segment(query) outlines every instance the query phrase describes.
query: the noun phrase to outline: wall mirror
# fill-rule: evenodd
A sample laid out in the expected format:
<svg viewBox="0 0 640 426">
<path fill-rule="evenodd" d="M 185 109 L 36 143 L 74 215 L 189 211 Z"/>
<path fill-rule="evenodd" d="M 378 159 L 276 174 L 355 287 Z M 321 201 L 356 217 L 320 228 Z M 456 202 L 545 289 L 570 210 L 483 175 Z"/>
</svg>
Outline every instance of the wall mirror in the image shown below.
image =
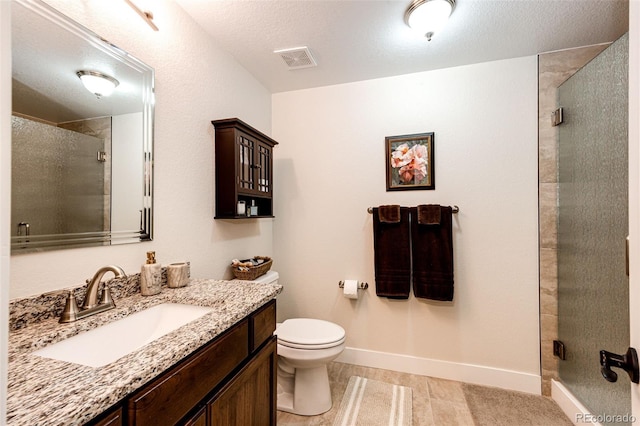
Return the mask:
<svg viewBox="0 0 640 426">
<path fill-rule="evenodd" d="M 11 248 L 13 254 L 43 250 L 121 244 L 152 239 L 152 205 L 154 86 L 154 70 L 148 66 L 39 0 L 14 0 L 12 4 L 12 184 Z M 84 86 L 78 74 L 101 75 L 98 81 L 113 80 L 117 85 L 108 97 L 102 88 L 90 91 Z"/>
</svg>

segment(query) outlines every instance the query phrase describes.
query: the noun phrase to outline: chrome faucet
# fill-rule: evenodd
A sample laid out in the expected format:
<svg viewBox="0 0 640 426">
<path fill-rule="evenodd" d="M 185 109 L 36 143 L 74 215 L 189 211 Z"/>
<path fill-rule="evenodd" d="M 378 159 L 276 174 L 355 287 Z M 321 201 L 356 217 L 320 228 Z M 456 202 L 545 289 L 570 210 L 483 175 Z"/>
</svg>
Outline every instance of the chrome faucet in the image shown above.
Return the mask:
<svg viewBox="0 0 640 426">
<path fill-rule="evenodd" d="M 87 280 L 88 284 L 84 301 L 81 308 L 78 307 L 73 291 L 69 291 L 65 306 L 59 321 L 61 323 L 66 323 L 75 321 L 116 307 L 108 287 L 100 281 L 106 272 L 113 272 L 116 278 L 122 278 L 127 276 L 121 267 L 114 265 L 109 265 L 100 268 L 95 274 L 91 280 Z"/>
</svg>

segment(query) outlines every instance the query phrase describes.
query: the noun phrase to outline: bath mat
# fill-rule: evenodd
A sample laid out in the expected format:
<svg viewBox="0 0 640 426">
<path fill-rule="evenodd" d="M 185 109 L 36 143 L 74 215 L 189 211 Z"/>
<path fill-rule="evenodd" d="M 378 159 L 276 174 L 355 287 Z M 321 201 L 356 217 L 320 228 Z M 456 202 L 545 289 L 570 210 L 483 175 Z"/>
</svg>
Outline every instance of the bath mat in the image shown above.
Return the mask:
<svg viewBox="0 0 640 426">
<path fill-rule="evenodd" d="M 390 384 L 369 379 L 358 376 L 351 376 L 341 402 L 333 426 L 354 426 L 358 425 L 369 426 L 383 425 L 388 426 L 412 426 L 412 389 L 408 387 Z"/>
<path fill-rule="evenodd" d="M 510 426 L 514 425 L 525 426 L 572 426 L 573 424 L 553 400 L 540 396 L 494 388 L 468 384 L 464 384 L 463 389 L 466 401 L 475 424 L 479 426 Z"/>
</svg>

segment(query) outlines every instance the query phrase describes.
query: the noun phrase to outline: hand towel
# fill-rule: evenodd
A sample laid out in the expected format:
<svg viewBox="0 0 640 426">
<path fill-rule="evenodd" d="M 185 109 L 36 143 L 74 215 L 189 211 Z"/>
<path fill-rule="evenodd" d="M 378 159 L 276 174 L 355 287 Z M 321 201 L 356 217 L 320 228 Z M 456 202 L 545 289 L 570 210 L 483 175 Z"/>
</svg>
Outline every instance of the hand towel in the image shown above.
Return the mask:
<svg viewBox="0 0 640 426">
<path fill-rule="evenodd" d="M 378 208 L 378 213 L 380 222 L 387 223 L 399 223 L 401 218 L 400 215 L 400 205 L 383 205 Z"/>
<path fill-rule="evenodd" d="M 411 208 L 412 222 L 411 221 L 413 287 L 414 297 L 443 301 L 452 301 L 454 293 L 453 258 L 452 223 L 452 208 L 448 206 L 438 206 L 440 213 L 440 224 L 421 224 L 419 220 L 419 209 L 428 211 L 436 207 L 423 208 L 426 206 L 419 206 L 415 208 Z"/>
<path fill-rule="evenodd" d="M 419 205 L 417 208 L 417 218 L 418 224 L 425 225 L 439 225 L 441 222 L 441 210 L 440 205 L 435 205 L 431 204 L 429 205 Z"/>
<path fill-rule="evenodd" d="M 380 216 L 381 207 L 373 209 L 374 258 L 376 289 L 376 295 L 382 297 L 408 299 L 411 288 L 411 263 L 410 240 L 411 233 L 409 221 L 409 208 L 397 206 L 399 213 L 397 222 L 382 222 Z"/>
</svg>

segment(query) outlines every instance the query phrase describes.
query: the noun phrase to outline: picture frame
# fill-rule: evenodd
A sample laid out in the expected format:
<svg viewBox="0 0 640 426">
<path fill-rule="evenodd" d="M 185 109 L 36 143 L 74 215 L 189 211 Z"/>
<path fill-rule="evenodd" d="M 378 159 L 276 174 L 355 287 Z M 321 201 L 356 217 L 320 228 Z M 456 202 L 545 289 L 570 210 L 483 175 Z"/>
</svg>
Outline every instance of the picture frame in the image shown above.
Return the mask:
<svg viewBox="0 0 640 426">
<path fill-rule="evenodd" d="M 409 190 L 435 190 L 434 132 L 385 137 L 386 170 L 386 191 Z"/>
</svg>

